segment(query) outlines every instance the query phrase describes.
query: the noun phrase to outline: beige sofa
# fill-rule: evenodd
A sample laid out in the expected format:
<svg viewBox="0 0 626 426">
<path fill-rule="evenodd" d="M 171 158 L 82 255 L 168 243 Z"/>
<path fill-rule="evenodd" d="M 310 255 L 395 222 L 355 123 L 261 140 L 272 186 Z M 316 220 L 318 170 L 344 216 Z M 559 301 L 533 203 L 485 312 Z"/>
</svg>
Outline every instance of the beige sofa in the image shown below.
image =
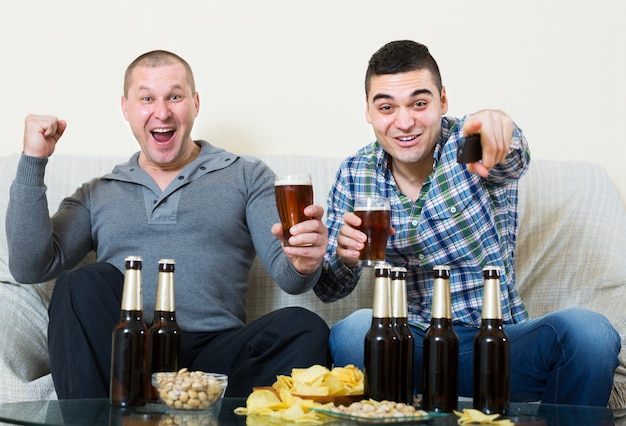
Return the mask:
<svg viewBox="0 0 626 426">
<path fill-rule="evenodd" d="M 531 315 L 536 316 L 568 306 L 582 306 L 604 313 L 619 330 L 624 345 L 626 341 L 626 310 L 623 305 L 626 294 L 626 219 L 624 203 L 605 172 L 598 166 L 583 162 L 534 161 L 520 185 L 520 223 L 517 257 L 517 271 L 518 287 Z M 15 283 L 8 270 L 7 250 L 4 228 L 9 189 L 19 156 L 15 154 L 0 159 L 0 281 L 5 282 L 0 287 L 0 402 L 56 398 L 49 372 L 46 347 L 47 305 L 53 284 L 21 285 Z M 330 304 L 321 303 L 312 292 L 298 296 L 287 295 L 276 288 L 260 266 L 256 264 L 250 274 L 251 290 L 248 297 L 249 320 L 281 306 L 294 305 L 305 306 L 319 313 L 331 324 L 355 309 L 371 305 L 370 285 L 361 285 L 346 299 Z M 110 170 L 114 164 L 126 158 L 71 156 L 56 155 L 51 158 L 46 175 L 50 210 L 54 211 L 62 197 L 72 192 L 80 183 Z M 341 159 L 324 157 L 268 156 L 262 158 L 278 173 L 290 171 L 306 171 L 313 175 L 316 202 L 325 206 L 325 198 Z M 626 350 L 623 348 L 610 405 L 617 408 L 626 407 Z M 361 281 L 371 279 L 365 275 Z"/>
</svg>

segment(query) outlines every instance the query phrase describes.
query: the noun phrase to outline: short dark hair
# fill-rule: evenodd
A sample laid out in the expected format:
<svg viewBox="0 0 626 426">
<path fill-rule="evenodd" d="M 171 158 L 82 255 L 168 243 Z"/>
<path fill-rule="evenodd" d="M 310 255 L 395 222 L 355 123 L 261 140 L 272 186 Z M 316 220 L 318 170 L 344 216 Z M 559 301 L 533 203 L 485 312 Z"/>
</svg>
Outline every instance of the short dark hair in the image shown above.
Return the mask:
<svg viewBox="0 0 626 426">
<path fill-rule="evenodd" d="M 195 81 L 191 67 L 183 58 L 171 52 L 163 50 L 154 50 L 145 53 L 136 58 L 126 69 L 124 81 L 124 97 L 127 97 L 129 88 L 132 83 L 132 73 L 137 66 L 157 67 L 171 65 L 178 63 L 182 64 L 186 70 L 187 74 L 187 79 L 193 93 L 196 93 Z"/>
<path fill-rule="evenodd" d="M 390 41 L 373 54 L 368 64 L 365 80 L 365 87 L 366 97 L 368 96 L 372 78 L 378 75 L 393 74 L 425 69 L 429 70 L 432 75 L 434 82 L 440 93 L 442 90 L 442 83 L 439 68 L 436 62 L 425 45 L 409 40 Z"/>
</svg>

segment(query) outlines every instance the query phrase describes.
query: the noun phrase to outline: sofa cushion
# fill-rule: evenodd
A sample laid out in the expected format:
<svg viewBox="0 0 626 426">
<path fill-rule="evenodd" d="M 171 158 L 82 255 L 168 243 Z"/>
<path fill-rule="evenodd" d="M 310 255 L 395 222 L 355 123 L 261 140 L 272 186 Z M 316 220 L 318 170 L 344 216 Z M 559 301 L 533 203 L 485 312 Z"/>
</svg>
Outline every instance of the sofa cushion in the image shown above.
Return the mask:
<svg viewBox="0 0 626 426">
<path fill-rule="evenodd" d="M 0 350 L 0 402 L 9 402 L 42 399 L 57 399 L 50 373 L 47 346 L 47 324 L 48 320 L 47 307 L 52 288 L 51 284 L 26 285 L 0 284 L 0 298 L 2 305 L 0 312 L 0 333 L 3 344 Z"/>
</svg>

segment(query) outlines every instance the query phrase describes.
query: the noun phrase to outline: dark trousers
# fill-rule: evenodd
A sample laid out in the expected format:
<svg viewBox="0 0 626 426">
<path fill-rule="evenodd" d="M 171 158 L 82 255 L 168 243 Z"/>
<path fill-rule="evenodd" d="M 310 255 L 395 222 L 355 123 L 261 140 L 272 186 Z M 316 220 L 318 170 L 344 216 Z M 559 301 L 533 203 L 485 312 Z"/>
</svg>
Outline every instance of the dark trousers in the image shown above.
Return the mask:
<svg viewBox="0 0 626 426">
<path fill-rule="evenodd" d="M 63 272 L 57 280 L 49 308 L 48 346 L 52 376 L 59 399 L 78 398 L 105 398 L 109 397 L 112 331 L 120 317 L 121 298 L 123 287 L 123 274 L 115 267 L 106 263 L 92 263 L 72 271 Z M 247 396 L 255 386 L 270 386 L 279 374 L 290 375 L 292 368 L 302 368 L 317 364 L 329 366 L 331 362 L 328 347 L 329 327 L 319 316 L 303 308 L 291 307 L 272 312 L 241 328 L 218 332 L 182 332 L 183 352 L 181 367 L 229 375 L 229 383 L 226 396 Z"/>
</svg>

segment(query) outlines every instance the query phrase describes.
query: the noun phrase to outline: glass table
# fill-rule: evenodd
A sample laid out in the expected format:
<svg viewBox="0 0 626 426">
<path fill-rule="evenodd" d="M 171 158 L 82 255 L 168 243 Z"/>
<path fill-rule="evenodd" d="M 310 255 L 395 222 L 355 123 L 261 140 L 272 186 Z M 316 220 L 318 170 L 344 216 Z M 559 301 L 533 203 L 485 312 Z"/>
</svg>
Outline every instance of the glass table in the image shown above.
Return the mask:
<svg viewBox="0 0 626 426">
<path fill-rule="evenodd" d="M 148 404 L 144 407 L 125 409 L 111 407 L 108 399 L 74 400 L 52 400 L 10 403 L 0 404 L 0 422 L 7 424 L 42 426 L 97 426 L 104 425 L 108 426 L 187 425 L 201 426 L 234 425 L 250 426 L 252 422 L 246 423 L 246 417 L 235 414 L 234 409 L 245 405 L 245 398 L 225 398 L 222 402 L 208 411 L 191 413 L 169 411 L 162 404 Z M 533 403 L 512 403 L 509 416 L 518 426 L 548 426 L 569 425 L 602 426 L 615 424 L 614 413 L 610 408 L 543 404 Z M 457 425 L 457 416 L 450 414 L 445 416 L 433 418 L 426 422 L 406 423 L 401 424 Z M 327 424 L 336 426 L 343 425 L 358 425 L 363 423 L 340 420 Z M 458 409 L 471 408 L 471 401 L 461 401 Z M 279 421 L 266 419 L 268 424 L 279 425 Z M 297 424 L 285 422 L 293 426 Z"/>
</svg>

